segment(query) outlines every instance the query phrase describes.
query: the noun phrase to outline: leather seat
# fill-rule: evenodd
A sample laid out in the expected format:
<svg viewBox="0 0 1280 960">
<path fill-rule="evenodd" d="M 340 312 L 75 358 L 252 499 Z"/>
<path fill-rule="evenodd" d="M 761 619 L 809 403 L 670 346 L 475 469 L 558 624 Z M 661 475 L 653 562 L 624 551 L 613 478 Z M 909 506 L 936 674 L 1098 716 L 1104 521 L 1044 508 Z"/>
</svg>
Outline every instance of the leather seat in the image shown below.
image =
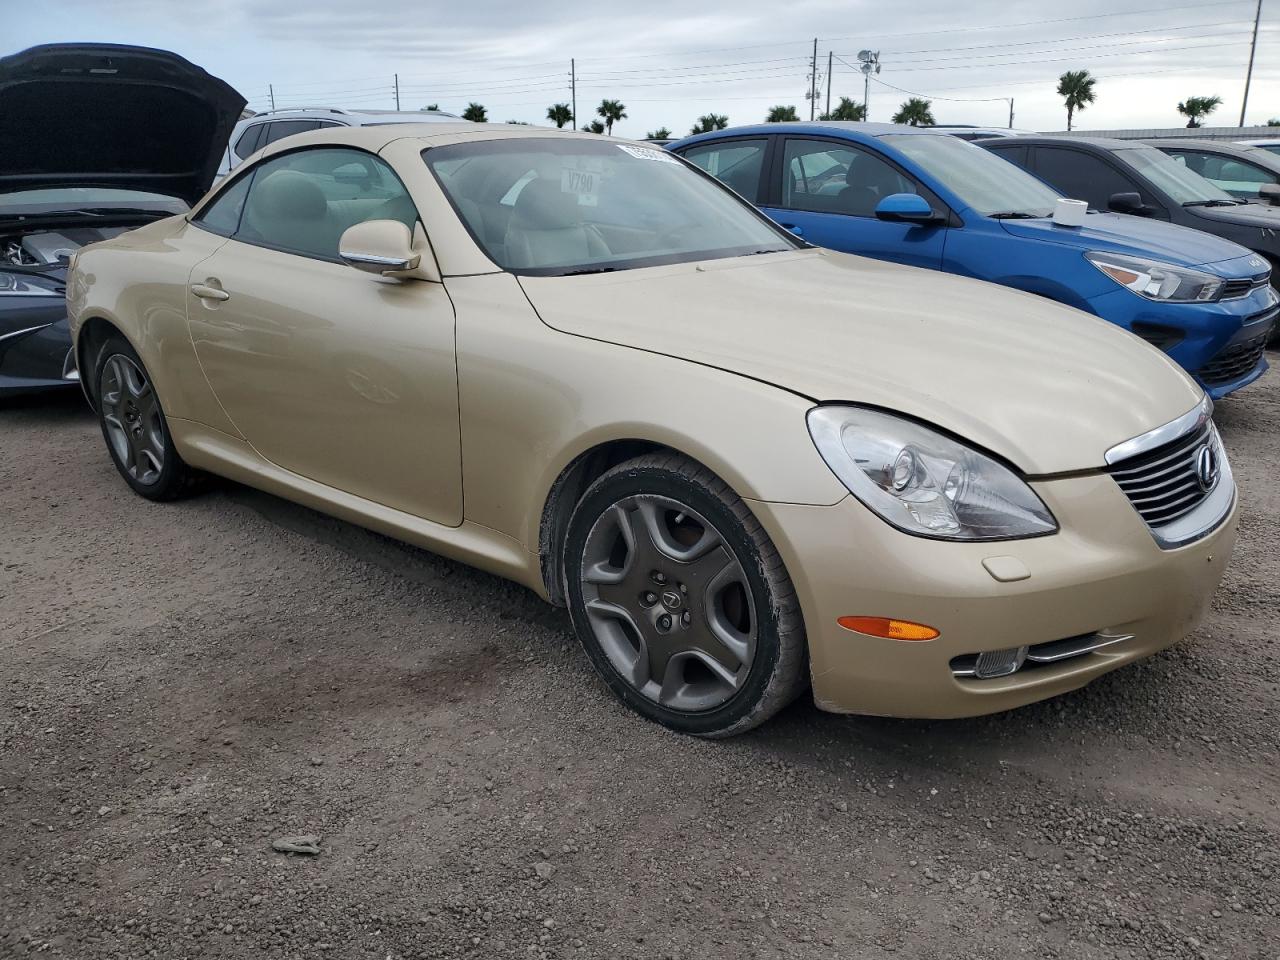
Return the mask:
<svg viewBox="0 0 1280 960">
<path fill-rule="evenodd" d="M 251 187 L 244 214 L 244 227 L 248 237 L 272 246 L 301 251 L 316 251 L 319 237 L 329 224 L 329 211 L 325 196 L 309 175 L 296 171 L 284 169 L 275 171 Z M 332 255 L 337 256 L 337 238 L 336 234 L 332 239 Z"/>
<path fill-rule="evenodd" d="M 506 232 L 504 245 L 508 267 L 516 268 L 570 265 L 589 262 L 608 256 L 611 252 L 596 228 L 583 222 L 582 211 L 589 208 L 579 206 L 576 194 L 563 192 L 558 181 L 547 178 L 537 178 L 526 184 L 517 198 Z"/>
</svg>

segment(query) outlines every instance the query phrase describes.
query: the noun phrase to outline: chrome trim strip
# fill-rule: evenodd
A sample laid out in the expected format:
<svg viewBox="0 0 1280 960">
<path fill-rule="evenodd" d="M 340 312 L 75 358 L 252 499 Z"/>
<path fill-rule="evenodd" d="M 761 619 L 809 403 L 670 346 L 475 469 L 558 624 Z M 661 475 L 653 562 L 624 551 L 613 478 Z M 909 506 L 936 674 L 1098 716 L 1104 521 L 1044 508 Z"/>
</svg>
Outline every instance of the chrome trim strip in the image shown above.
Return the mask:
<svg viewBox="0 0 1280 960">
<path fill-rule="evenodd" d="M 45 324 L 40 324 L 32 327 L 26 328 L 0 335 L 0 342 L 5 340 L 22 336 L 26 334 L 32 333 L 53 325 L 53 322 Z"/>
<path fill-rule="evenodd" d="M 1162 525 L 1149 527 L 1153 537 L 1162 549 L 1173 549 L 1194 543 L 1216 530 L 1230 513 L 1236 503 L 1237 493 L 1230 464 L 1220 438 L 1215 430 L 1210 441 L 1215 444 L 1220 466 L 1218 478 L 1213 489 L 1195 508 Z"/>
<path fill-rule="evenodd" d="M 1051 663 L 1084 655 L 1114 644 L 1134 639 L 1134 634 L 1114 634 L 1096 633 L 1082 637 L 1073 638 L 1076 643 L 1069 639 L 1038 645 L 1028 653 L 1027 660 L 1039 663 Z"/>
<path fill-rule="evenodd" d="M 1212 400 L 1206 395 L 1198 405 L 1183 416 L 1141 435 L 1129 439 L 1117 444 L 1106 451 L 1104 459 L 1109 466 L 1159 447 L 1197 429 L 1212 416 L 1213 406 Z"/>
</svg>

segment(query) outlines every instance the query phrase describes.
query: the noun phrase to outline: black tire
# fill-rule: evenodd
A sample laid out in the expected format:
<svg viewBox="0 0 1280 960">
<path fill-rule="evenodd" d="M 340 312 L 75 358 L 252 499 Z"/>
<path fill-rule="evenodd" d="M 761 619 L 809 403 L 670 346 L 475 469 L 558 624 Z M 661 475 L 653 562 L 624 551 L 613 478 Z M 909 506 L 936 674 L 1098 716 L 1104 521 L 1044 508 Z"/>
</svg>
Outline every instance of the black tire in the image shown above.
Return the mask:
<svg viewBox="0 0 1280 960">
<path fill-rule="evenodd" d="M 566 534 L 562 564 L 568 605 L 575 631 L 590 660 L 616 695 L 636 712 L 680 732 L 712 738 L 733 736 L 759 725 L 795 699 L 808 685 L 807 642 L 798 600 L 779 553 L 742 499 L 713 472 L 681 455 L 657 453 L 636 458 L 611 469 L 589 485 L 572 514 Z M 597 633 L 601 619 L 597 613 L 594 627 L 583 592 L 594 588 L 582 578 L 590 537 L 593 558 L 600 550 L 601 524 L 616 523 L 619 539 L 628 503 L 638 515 L 645 504 L 660 505 L 654 515 L 673 516 L 672 500 L 691 509 L 690 516 L 715 528 L 717 560 L 733 568 L 731 579 L 742 577 L 739 607 L 750 609 L 751 657 L 738 668 L 734 686 L 720 680 L 728 698 L 706 709 L 674 709 L 654 697 L 652 680 L 646 689 L 625 675 Z M 644 612 L 642 600 L 633 617 L 621 620 L 621 633 L 634 637 L 636 663 L 649 662 L 648 649 L 634 627 Z M 680 576 L 680 564 L 661 554 L 649 555 L 672 565 L 673 577 L 654 581 L 671 587 Z M 618 569 L 627 568 L 627 579 L 616 584 L 619 596 L 630 590 L 633 559 L 628 555 Z M 696 611 L 694 602 L 687 603 L 692 631 L 704 616 L 714 600 Z M 685 598 L 712 597 L 712 588 L 693 581 L 694 589 Z M 661 615 L 671 590 L 666 588 L 649 609 Z M 683 652 L 680 670 L 706 670 Z M 657 628 L 653 622 L 645 622 L 640 632 Z M 673 515 L 677 523 L 686 515 L 681 511 Z M 692 689 L 686 676 L 680 689 Z M 672 662 L 668 659 L 664 676 L 669 676 Z M 672 640 L 670 634 L 653 641 Z"/>
<path fill-rule="evenodd" d="M 98 354 L 94 369 L 95 404 L 109 456 L 126 483 L 140 496 L 155 501 L 174 500 L 190 493 L 196 485 L 198 475 L 184 462 L 174 446 L 158 396 L 143 362 L 131 345 L 116 334 L 106 340 Z M 122 370 L 131 374 L 135 371 L 140 377 L 123 386 L 119 374 Z M 130 419 L 119 407 L 126 403 L 137 419 Z M 145 445 L 145 455 L 139 459 L 133 455 Z M 139 382 L 143 389 L 134 391 Z"/>
</svg>

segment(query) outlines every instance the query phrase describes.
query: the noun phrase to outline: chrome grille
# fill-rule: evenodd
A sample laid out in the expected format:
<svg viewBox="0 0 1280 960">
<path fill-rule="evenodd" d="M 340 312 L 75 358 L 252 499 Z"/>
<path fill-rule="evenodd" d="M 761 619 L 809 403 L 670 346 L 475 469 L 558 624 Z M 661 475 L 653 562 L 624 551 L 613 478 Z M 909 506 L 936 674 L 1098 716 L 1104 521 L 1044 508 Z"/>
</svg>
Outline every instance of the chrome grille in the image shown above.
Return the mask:
<svg viewBox="0 0 1280 960">
<path fill-rule="evenodd" d="M 1195 429 L 1166 444 L 1114 464 L 1109 471 L 1137 511 L 1150 527 L 1158 527 L 1171 522 L 1195 509 L 1207 496 L 1210 491 L 1201 486 L 1196 464 L 1203 446 L 1212 440 L 1212 423 L 1206 420 Z"/>
</svg>

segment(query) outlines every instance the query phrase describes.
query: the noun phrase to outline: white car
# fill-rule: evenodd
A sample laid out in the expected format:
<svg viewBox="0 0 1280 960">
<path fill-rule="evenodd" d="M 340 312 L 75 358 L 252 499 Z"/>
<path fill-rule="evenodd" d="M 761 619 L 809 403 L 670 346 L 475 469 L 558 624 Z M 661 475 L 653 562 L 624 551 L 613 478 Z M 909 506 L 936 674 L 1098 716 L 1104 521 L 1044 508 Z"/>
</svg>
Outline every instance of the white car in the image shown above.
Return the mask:
<svg viewBox="0 0 1280 960">
<path fill-rule="evenodd" d="M 217 177 L 219 181 L 255 151 L 285 137 L 326 127 L 351 127 L 440 121 L 454 123 L 466 122 L 451 114 L 437 110 L 402 111 L 380 110 L 349 111 L 341 108 L 321 107 L 269 110 L 243 119 L 235 126 L 223 155 Z"/>
</svg>

